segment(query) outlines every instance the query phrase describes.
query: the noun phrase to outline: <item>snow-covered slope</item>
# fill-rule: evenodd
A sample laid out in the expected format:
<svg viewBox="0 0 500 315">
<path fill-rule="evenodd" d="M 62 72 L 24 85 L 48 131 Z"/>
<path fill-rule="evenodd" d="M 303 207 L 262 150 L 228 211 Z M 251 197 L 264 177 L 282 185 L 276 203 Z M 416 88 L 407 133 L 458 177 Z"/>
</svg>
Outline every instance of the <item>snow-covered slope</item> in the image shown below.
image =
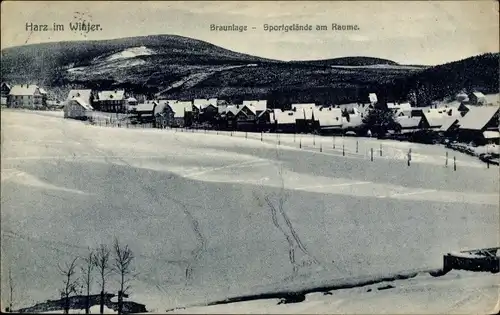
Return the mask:
<svg viewBox="0 0 500 315">
<path fill-rule="evenodd" d="M 135 268 L 139 274 L 132 283 L 132 299 L 158 312 L 171 308 L 220 300 L 228 297 L 333 285 L 413 271 L 441 267 L 443 253 L 453 250 L 497 246 L 498 226 L 498 168 L 489 168 L 469 156 L 457 154 L 457 170 L 444 167 L 444 148 L 411 144 L 413 163 L 408 167 L 404 158 L 410 144 L 369 139 L 359 140 L 356 154 L 356 139 L 337 139 L 333 150 L 333 138 L 265 135 L 262 142 L 259 134 L 208 134 L 161 130 L 104 128 L 33 113 L 2 111 L 2 213 L 2 273 L 11 264 L 19 298 L 25 306 L 58 296 L 61 279 L 56 264 L 86 253 L 87 247 L 109 242 L 116 236 L 136 252 Z M 117 285 L 113 277 L 108 290 L 116 291 Z M 383 147 L 383 157 L 376 153 L 381 143 Z M 371 148 L 375 148 L 374 162 L 370 161 Z M 8 288 L 2 277 L 2 291 Z M 342 140 L 347 154 L 342 156 Z M 488 303 L 493 306 L 497 299 L 491 298 Z"/>
<path fill-rule="evenodd" d="M 141 47 L 134 47 L 126 49 L 117 53 L 115 53 L 105 59 L 109 61 L 120 59 L 134 58 L 138 56 L 144 56 L 151 55 L 155 54 L 154 50 L 148 48 L 144 46 L 139 46 Z"/>
</svg>

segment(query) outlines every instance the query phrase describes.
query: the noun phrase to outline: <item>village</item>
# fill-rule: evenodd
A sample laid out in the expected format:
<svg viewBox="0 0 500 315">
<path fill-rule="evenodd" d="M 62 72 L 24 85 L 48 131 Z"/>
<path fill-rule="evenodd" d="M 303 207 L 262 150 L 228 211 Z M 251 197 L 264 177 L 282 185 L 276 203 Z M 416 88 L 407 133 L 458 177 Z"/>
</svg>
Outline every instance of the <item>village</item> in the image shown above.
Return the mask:
<svg viewBox="0 0 500 315">
<path fill-rule="evenodd" d="M 185 128 L 210 129 L 255 132 L 294 133 L 312 133 L 322 135 L 370 136 L 433 144 L 437 142 L 449 144 L 454 143 L 457 149 L 467 145 L 475 146 L 496 145 L 500 142 L 498 95 L 486 95 L 477 91 L 459 93 L 452 99 L 446 102 L 434 102 L 431 106 L 417 107 L 415 101 L 401 102 L 381 102 L 375 93 L 370 93 L 364 102 L 341 104 L 325 104 L 307 103 L 291 104 L 286 108 L 269 108 L 267 100 L 245 100 L 240 104 L 233 104 L 227 101 L 215 98 L 186 100 L 147 100 L 143 97 L 136 98 L 122 89 L 106 91 L 97 91 L 89 89 L 71 89 L 64 101 L 49 100 L 47 89 L 32 84 L 10 85 L 4 82 L 1 86 L 2 98 L 2 106 L 35 110 L 62 110 L 65 118 L 82 120 L 98 123 L 129 125 L 141 125 L 157 128 Z M 491 154 L 496 155 L 494 150 Z"/>
</svg>

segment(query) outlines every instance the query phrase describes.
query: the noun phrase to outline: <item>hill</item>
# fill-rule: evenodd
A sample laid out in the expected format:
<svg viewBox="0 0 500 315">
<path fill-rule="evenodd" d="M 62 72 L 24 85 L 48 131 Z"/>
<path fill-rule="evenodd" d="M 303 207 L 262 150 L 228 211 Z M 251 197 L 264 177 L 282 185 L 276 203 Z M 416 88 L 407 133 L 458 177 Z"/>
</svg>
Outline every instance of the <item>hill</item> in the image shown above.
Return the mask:
<svg viewBox="0 0 500 315">
<path fill-rule="evenodd" d="M 100 89 L 124 88 L 133 93 L 159 97 L 188 99 L 204 97 L 217 97 L 235 101 L 245 98 L 267 98 L 271 106 L 281 107 L 292 102 L 313 102 L 329 104 L 364 101 L 369 92 L 377 92 L 380 97 L 389 99 L 406 99 L 410 91 L 427 87 L 432 90 L 428 97 L 441 97 L 463 87 L 478 87 L 488 92 L 498 86 L 498 54 L 480 56 L 436 67 L 406 66 L 390 60 L 363 56 L 287 62 L 257 57 L 228 50 L 206 42 L 185 37 L 170 35 L 149 36 L 97 41 L 80 41 L 36 44 L 10 48 L 2 50 L 2 80 L 14 83 L 36 83 L 48 87 L 52 98 L 64 98 L 70 88 L 82 87 Z"/>
<path fill-rule="evenodd" d="M 390 80 L 384 84 L 383 90 L 390 90 L 391 97 L 396 98 L 401 98 L 406 97 L 411 90 L 419 90 L 418 96 L 421 104 L 425 105 L 433 100 L 443 99 L 454 95 L 464 89 L 468 91 L 478 90 L 486 94 L 494 94 L 499 92 L 500 81 L 499 80 L 500 58 L 500 53 L 489 53 L 471 57 L 465 59 L 428 68 L 404 78 L 399 78 L 395 80 Z"/>
<path fill-rule="evenodd" d="M 382 65 L 398 65 L 398 63 L 390 60 L 378 58 L 369 57 L 361 56 L 354 56 L 350 57 L 345 57 L 329 59 L 319 60 L 295 61 L 290 61 L 290 63 L 297 63 L 313 65 L 324 66 L 359 66 Z"/>
</svg>

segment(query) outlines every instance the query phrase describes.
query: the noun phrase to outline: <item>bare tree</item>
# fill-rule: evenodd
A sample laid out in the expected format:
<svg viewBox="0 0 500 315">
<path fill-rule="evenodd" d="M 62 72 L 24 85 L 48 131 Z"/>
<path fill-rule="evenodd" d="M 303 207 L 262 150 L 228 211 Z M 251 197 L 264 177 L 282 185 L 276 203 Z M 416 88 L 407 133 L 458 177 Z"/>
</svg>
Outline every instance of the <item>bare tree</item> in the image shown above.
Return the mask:
<svg viewBox="0 0 500 315">
<path fill-rule="evenodd" d="M 118 293 L 118 314 L 123 314 L 123 297 L 128 297 L 128 291 L 130 288 L 129 281 L 132 276 L 131 271 L 132 273 L 131 264 L 134 258 L 134 255 L 131 249 L 126 245 L 124 246 L 119 243 L 118 239 L 115 238 L 114 245 L 114 261 L 113 268 L 116 273 L 120 276 L 120 290 Z"/>
<path fill-rule="evenodd" d="M 101 244 L 95 252 L 94 257 L 94 265 L 97 269 L 99 273 L 101 290 L 100 297 L 100 314 L 104 314 L 105 285 L 106 286 L 107 279 L 111 273 L 110 258 L 110 250 L 105 244 Z"/>
<path fill-rule="evenodd" d="M 64 301 L 64 314 L 69 314 L 70 303 L 69 298 L 71 294 L 75 294 L 79 291 L 77 290 L 78 286 L 78 278 L 75 278 L 76 269 L 77 265 L 76 262 L 79 257 L 75 257 L 70 264 L 66 263 L 64 267 L 62 267 L 58 264 L 59 271 L 64 277 L 63 288 L 61 291 L 61 297 Z"/>
<path fill-rule="evenodd" d="M 85 314 L 89 314 L 90 313 L 89 308 L 90 310 L 90 291 L 92 284 L 92 272 L 95 266 L 95 259 L 94 252 L 93 250 L 89 248 L 88 256 L 84 257 L 85 265 L 81 266 L 81 270 L 84 277 L 83 281 L 86 288 L 86 295 Z"/>
</svg>

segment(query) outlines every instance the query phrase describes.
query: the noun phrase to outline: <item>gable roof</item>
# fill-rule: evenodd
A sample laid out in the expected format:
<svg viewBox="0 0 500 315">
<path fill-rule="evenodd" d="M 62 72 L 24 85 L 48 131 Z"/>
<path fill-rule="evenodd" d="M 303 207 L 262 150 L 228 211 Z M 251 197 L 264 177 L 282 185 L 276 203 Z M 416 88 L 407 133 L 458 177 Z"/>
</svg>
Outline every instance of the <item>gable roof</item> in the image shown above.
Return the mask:
<svg viewBox="0 0 500 315">
<path fill-rule="evenodd" d="M 76 89 L 75 90 L 71 90 L 69 91 L 67 99 L 69 100 L 74 98 L 79 97 L 88 102 L 90 102 L 92 90 L 88 89 L 84 89 L 80 90 Z"/>
<path fill-rule="evenodd" d="M 77 103 L 85 109 L 88 110 L 93 110 L 93 107 L 89 104 L 83 98 L 79 97 L 75 97 L 66 101 L 67 106 L 68 105 L 72 103 L 70 102 L 75 102 Z"/>
<path fill-rule="evenodd" d="M 456 108 L 446 108 L 446 110 L 434 109 L 430 109 L 423 111 L 423 115 L 428 123 L 430 128 L 440 128 L 451 120 L 459 119 L 460 114 Z M 450 111 L 453 115 L 449 115 Z"/>
<path fill-rule="evenodd" d="M 242 105 L 244 106 L 240 106 L 240 113 L 243 108 L 247 108 L 250 111 L 255 115 L 257 114 L 257 110 L 258 110 L 255 106 L 251 105 Z"/>
<path fill-rule="evenodd" d="M 477 98 L 479 99 L 480 98 L 485 98 L 485 95 L 483 93 L 479 92 L 473 92 L 472 95 L 473 95 Z"/>
<path fill-rule="evenodd" d="M 37 92 L 36 91 L 40 92 L 39 86 L 35 85 L 14 85 L 11 89 L 9 93 L 9 95 L 18 96 L 28 96 L 33 95 Z"/>
<path fill-rule="evenodd" d="M 1 85 L 1 87 L 6 87 L 10 90 L 11 89 L 11 85 L 5 82 L 2 82 Z"/>
<path fill-rule="evenodd" d="M 419 125 L 421 121 L 422 117 L 415 117 L 399 116 L 401 117 L 396 117 L 395 122 L 401 126 L 401 128 L 406 129 L 417 128 Z"/>
<path fill-rule="evenodd" d="M 242 107 L 241 107 L 238 105 L 230 105 L 225 108 L 224 113 L 227 114 L 231 113 L 232 114 L 235 116 L 237 115 Z"/>
<path fill-rule="evenodd" d="M 98 92 L 98 100 L 101 101 L 120 100 L 124 100 L 125 92 L 124 90 L 115 90 L 113 91 L 102 91 Z"/>
<path fill-rule="evenodd" d="M 486 124 L 490 121 L 499 110 L 499 106 L 485 106 L 475 107 L 475 106 L 470 108 L 470 110 L 466 113 L 464 117 L 460 119 L 460 129 L 476 130 L 480 130 L 484 128 Z"/>
<path fill-rule="evenodd" d="M 267 100 L 244 100 L 242 105 L 245 106 L 251 106 L 255 107 L 256 111 L 263 111 L 267 109 Z"/>
<path fill-rule="evenodd" d="M 195 107 L 199 109 L 202 109 L 206 107 L 211 105 L 215 107 L 217 107 L 218 100 L 216 99 L 218 98 L 212 98 L 208 99 L 194 99 L 193 103 L 193 107 Z"/>
<path fill-rule="evenodd" d="M 459 117 L 458 117 L 454 116 L 456 117 L 451 117 L 445 121 L 443 123 L 441 127 L 440 126 L 440 131 L 448 131 L 455 123 L 459 122 Z"/>
<path fill-rule="evenodd" d="M 193 106 L 191 101 L 170 101 L 172 102 L 167 101 L 168 106 L 171 108 L 174 113 L 174 117 L 177 118 L 184 118 L 185 111 L 186 112 L 191 112 L 192 110 L 192 106 Z"/>
<path fill-rule="evenodd" d="M 154 109 L 154 115 L 156 115 L 161 114 L 164 110 L 165 108 L 169 103 L 176 102 L 175 100 L 154 100 L 156 101 L 152 101 L 156 104 L 156 107 Z"/>
</svg>

